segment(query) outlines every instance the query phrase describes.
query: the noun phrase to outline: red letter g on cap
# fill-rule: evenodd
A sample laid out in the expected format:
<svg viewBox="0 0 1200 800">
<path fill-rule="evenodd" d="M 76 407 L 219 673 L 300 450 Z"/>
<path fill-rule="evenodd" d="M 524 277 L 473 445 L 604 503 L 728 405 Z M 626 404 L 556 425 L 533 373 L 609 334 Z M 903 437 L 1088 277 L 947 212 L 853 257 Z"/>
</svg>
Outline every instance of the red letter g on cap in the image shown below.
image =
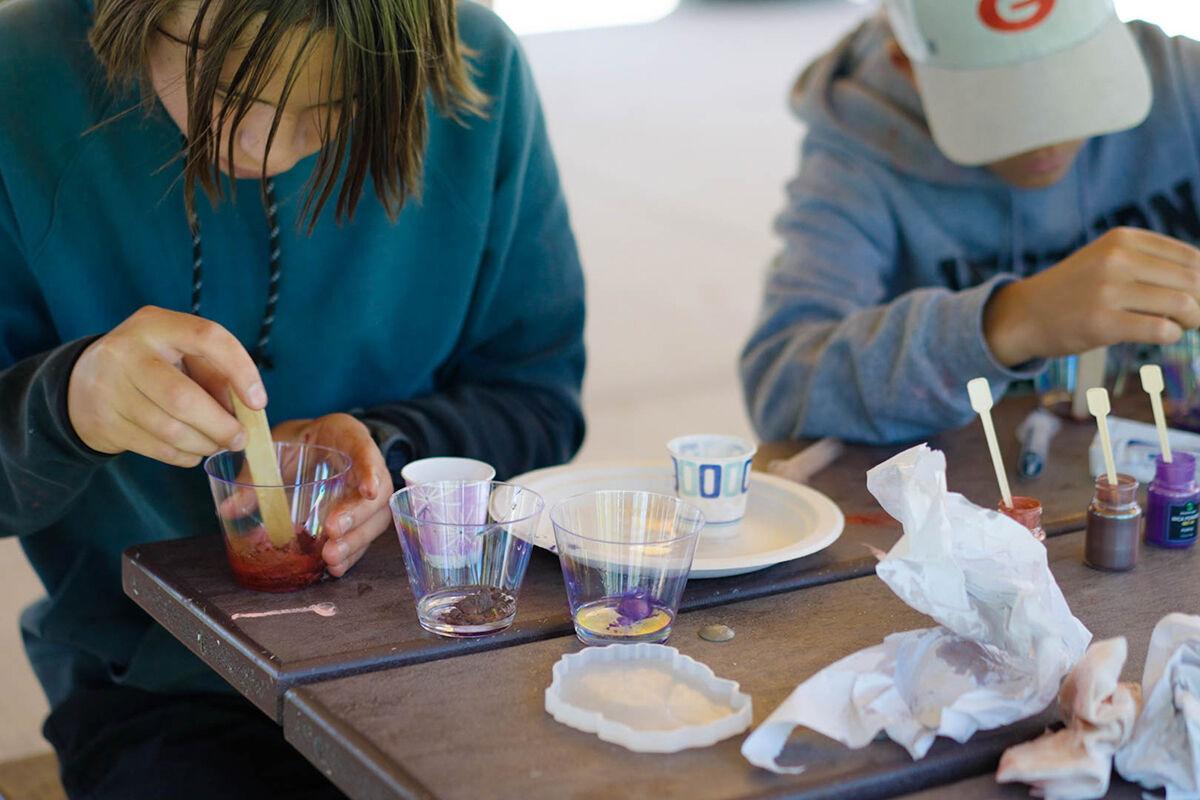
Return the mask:
<svg viewBox="0 0 1200 800">
<path fill-rule="evenodd" d="M 1055 4 L 1055 0 L 980 0 L 978 13 L 981 19 L 988 27 L 1003 32 L 1014 32 L 1030 29 L 1042 22 L 1051 12 Z"/>
</svg>

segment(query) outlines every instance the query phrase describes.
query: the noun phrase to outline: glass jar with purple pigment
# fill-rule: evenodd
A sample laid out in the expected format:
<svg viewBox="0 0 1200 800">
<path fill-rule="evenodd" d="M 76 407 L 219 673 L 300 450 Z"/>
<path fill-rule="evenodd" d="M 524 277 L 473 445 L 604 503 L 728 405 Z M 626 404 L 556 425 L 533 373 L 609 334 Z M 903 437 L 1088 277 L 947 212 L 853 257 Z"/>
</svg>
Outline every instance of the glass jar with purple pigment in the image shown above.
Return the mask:
<svg viewBox="0 0 1200 800">
<path fill-rule="evenodd" d="M 1160 454 L 1156 461 L 1156 474 L 1154 480 L 1149 484 L 1146 517 L 1145 540 L 1148 544 L 1166 548 L 1185 548 L 1194 544 L 1197 537 L 1197 524 L 1200 517 L 1200 490 L 1195 479 L 1195 457 L 1189 454 L 1176 452 L 1171 462 L 1166 462 Z"/>
<path fill-rule="evenodd" d="M 1095 479 L 1096 494 L 1088 509 L 1085 539 L 1085 563 L 1093 568 L 1109 571 L 1128 571 L 1136 565 L 1143 523 L 1142 509 L 1137 501 L 1138 481 L 1129 475 L 1118 474 L 1116 484 L 1111 484 L 1103 473 Z"/>
</svg>

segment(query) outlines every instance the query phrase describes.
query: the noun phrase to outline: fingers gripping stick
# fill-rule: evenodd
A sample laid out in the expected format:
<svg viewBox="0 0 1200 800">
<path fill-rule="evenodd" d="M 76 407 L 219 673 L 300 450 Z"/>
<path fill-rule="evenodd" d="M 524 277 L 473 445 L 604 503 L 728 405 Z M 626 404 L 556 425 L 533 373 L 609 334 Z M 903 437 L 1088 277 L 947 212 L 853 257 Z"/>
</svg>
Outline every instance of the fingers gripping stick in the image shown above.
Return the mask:
<svg viewBox="0 0 1200 800">
<path fill-rule="evenodd" d="M 230 396 L 236 416 L 246 430 L 247 436 L 245 455 L 254 487 L 263 524 L 273 545 L 279 548 L 284 547 L 293 540 L 295 535 L 275 449 L 265 411 L 251 409 L 244 405 L 236 393 L 231 391 Z"/>
</svg>

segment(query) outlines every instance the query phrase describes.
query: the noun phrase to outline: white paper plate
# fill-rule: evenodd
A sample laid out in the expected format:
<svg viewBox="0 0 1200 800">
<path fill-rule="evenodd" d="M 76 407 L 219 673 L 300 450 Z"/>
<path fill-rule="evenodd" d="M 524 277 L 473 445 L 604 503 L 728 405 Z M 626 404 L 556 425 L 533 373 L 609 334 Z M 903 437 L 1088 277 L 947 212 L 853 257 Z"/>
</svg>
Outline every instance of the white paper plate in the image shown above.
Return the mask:
<svg viewBox="0 0 1200 800">
<path fill-rule="evenodd" d="M 689 578 L 714 578 L 748 573 L 820 551 L 837 540 L 844 528 L 844 518 L 839 508 L 826 496 L 810 488 L 766 473 L 754 472 L 751 478 L 750 496 L 746 516 L 737 523 L 709 526 L 702 532 Z M 530 472 L 511 481 L 534 490 L 545 499 L 546 509 L 533 536 L 534 544 L 552 552 L 556 550 L 554 533 L 549 511 L 560 500 L 590 491 L 607 490 L 648 491 L 674 495 L 674 479 L 670 467 L 657 461 L 556 467 Z"/>
<path fill-rule="evenodd" d="M 734 681 L 718 678 L 708 666 L 678 652 L 675 648 L 657 644 L 640 643 L 587 648 L 580 652 L 564 655 L 553 667 L 551 684 L 545 691 L 545 710 L 559 722 L 637 752 L 674 753 L 684 749 L 709 746 L 746 730 L 752 723 L 752 699 Z"/>
</svg>

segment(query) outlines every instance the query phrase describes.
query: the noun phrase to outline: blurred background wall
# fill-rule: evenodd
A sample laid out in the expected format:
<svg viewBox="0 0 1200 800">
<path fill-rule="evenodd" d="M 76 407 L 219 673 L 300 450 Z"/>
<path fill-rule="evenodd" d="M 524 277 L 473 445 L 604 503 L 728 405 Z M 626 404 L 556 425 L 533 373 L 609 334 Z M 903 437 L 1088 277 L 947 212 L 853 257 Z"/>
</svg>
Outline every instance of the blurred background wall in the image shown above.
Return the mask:
<svg viewBox="0 0 1200 800">
<path fill-rule="evenodd" d="M 795 170 L 800 127 L 785 107 L 789 85 L 802 66 L 873 9 L 874 3 L 826 0 L 493 0 L 494 7 L 522 36 L 542 94 L 588 279 L 590 366 L 584 395 L 591 429 L 579 459 L 600 460 L 661 457 L 664 442 L 677 433 L 707 431 L 749 434 L 735 372 L 737 352 L 753 321 L 763 272 L 777 246 L 769 226 L 782 201 L 782 186 Z M 18 611 L 42 593 L 14 539 L 0 540 L 0 761 L 48 749 L 39 732 L 46 704 L 21 650 L 17 624 Z M 1122 14 L 1148 17 L 1172 31 L 1200 37 L 1200 4 L 1178 0 L 1118 0 Z"/>
</svg>

